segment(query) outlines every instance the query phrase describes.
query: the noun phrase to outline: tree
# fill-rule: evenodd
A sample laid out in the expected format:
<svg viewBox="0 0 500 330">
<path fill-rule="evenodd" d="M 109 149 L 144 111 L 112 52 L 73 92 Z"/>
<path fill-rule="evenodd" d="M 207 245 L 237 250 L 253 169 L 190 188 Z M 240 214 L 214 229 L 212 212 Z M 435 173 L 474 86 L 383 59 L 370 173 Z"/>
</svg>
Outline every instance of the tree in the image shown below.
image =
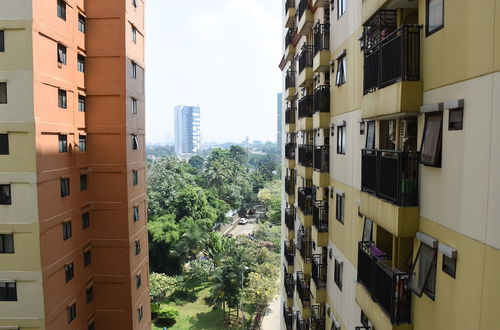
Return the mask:
<svg viewBox="0 0 500 330">
<path fill-rule="evenodd" d="M 270 182 L 263 188 L 259 191 L 258 196 L 259 201 L 263 204 L 266 209 L 266 215 L 268 219 L 272 224 L 276 225 L 280 225 L 281 221 L 281 182 L 277 180 Z"/>
<path fill-rule="evenodd" d="M 180 229 L 174 214 L 166 214 L 159 217 L 152 217 L 148 223 L 149 237 L 149 246 L 150 264 L 153 271 L 171 274 L 178 274 L 181 270 L 178 256 L 171 255 L 171 251 L 178 243 L 181 236 Z"/>
<path fill-rule="evenodd" d="M 189 159 L 188 164 L 192 166 L 197 172 L 201 172 L 203 170 L 204 166 L 204 158 L 198 155 L 194 155 Z"/>
<path fill-rule="evenodd" d="M 166 297 L 170 295 L 178 288 L 179 282 L 175 277 L 170 276 L 160 273 L 151 273 L 149 278 L 150 290 L 150 294 L 152 302 L 159 303 L 163 301 Z"/>
<path fill-rule="evenodd" d="M 266 277 L 259 273 L 255 272 L 248 273 L 247 281 L 247 285 L 244 291 L 245 298 L 252 304 L 259 308 L 266 307 L 269 303 L 279 291 L 278 286 L 278 282 L 273 278 Z"/>
<path fill-rule="evenodd" d="M 209 281 L 213 273 L 214 269 L 213 263 L 209 260 L 199 259 L 198 260 L 194 260 L 189 263 L 184 273 L 185 277 L 185 282 L 189 284 L 189 285 L 193 287 L 202 283 Z"/>
</svg>

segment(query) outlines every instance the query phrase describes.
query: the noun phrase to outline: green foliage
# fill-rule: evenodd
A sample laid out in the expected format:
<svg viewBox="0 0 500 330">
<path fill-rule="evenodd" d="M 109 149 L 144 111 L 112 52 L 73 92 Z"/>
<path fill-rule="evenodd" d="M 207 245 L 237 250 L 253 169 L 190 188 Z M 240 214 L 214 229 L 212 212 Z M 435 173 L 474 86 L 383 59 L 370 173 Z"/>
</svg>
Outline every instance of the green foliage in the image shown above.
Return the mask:
<svg viewBox="0 0 500 330">
<path fill-rule="evenodd" d="M 168 276 L 164 274 L 158 273 L 150 273 L 150 293 L 152 301 L 158 303 L 164 300 L 168 296 L 174 292 L 179 286 L 179 281 L 174 277 Z"/>
<path fill-rule="evenodd" d="M 278 253 L 280 252 L 281 242 L 281 226 L 273 226 L 268 223 L 263 223 L 258 225 L 253 234 L 258 241 L 271 243 L 272 250 Z"/>
<path fill-rule="evenodd" d="M 192 166 L 197 172 L 201 172 L 204 168 L 204 162 L 205 162 L 204 158 L 198 155 L 194 155 L 189 159 L 188 164 Z"/>
<path fill-rule="evenodd" d="M 180 314 L 178 310 L 176 308 L 169 306 L 162 306 L 159 311 L 157 319 L 155 321 L 155 325 L 162 327 L 170 327 L 176 323 L 176 320 Z"/>
<path fill-rule="evenodd" d="M 208 260 L 204 260 L 198 259 L 200 260 L 195 260 L 190 262 L 184 274 L 185 282 L 189 283 L 189 285 L 193 287 L 202 283 L 209 281 L 214 269 L 213 263 Z"/>
<path fill-rule="evenodd" d="M 152 146 L 148 145 L 146 147 L 146 155 L 152 155 L 156 157 L 170 157 L 175 156 L 175 150 L 174 146 L 168 145 L 156 145 Z"/>
<path fill-rule="evenodd" d="M 245 289 L 244 294 L 247 300 L 252 304 L 259 306 L 266 306 L 274 297 L 279 291 L 278 286 L 276 279 L 268 277 L 259 273 L 255 272 L 250 272 L 247 277 L 247 285 Z"/>
</svg>

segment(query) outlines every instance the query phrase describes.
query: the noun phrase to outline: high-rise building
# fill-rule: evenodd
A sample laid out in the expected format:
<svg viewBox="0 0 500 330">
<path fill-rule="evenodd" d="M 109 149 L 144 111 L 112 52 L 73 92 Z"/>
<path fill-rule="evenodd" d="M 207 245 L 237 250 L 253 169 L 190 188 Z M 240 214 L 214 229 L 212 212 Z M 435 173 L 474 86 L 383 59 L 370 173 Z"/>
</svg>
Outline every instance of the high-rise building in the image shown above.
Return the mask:
<svg viewBox="0 0 500 330">
<path fill-rule="evenodd" d="M 283 110 L 282 93 L 278 93 L 277 96 L 277 150 L 281 152 L 283 146 L 282 146 L 283 126 L 283 117 L 282 119 L 283 114 Z"/>
<path fill-rule="evenodd" d="M 175 137 L 175 150 L 178 155 L 184 155 L 195 154 L 200 150 L 201 144 L 200 119 L 200 106 L 185 106 L 179 105 L 175 107 L 175 127 L 174 131 Z"/>
<path fill-rule="evenodd" d="M 282 329 L 412 329 L 416 330 L 469 329 L 491 330 L 499 328 L 500 322 L 496 301 L 500 293 L 500 185 L 500 134 L 496 128 L 500 125 L 500 5 L 498 1 L 432 0 L 335 0 L 283 0 L 284 53 L 280 66 L 284 74 L 285 132 L 284 182 L 285 186 L 283 228 Z"/>
<path fill-rule="evenodd" d="M 145 193 L 144 110 L 144 0 L 119 0 L 18 0 L 0 2 L 0 329 L 151 329 L 148 281 L 148 259 Z"/>
</svg>

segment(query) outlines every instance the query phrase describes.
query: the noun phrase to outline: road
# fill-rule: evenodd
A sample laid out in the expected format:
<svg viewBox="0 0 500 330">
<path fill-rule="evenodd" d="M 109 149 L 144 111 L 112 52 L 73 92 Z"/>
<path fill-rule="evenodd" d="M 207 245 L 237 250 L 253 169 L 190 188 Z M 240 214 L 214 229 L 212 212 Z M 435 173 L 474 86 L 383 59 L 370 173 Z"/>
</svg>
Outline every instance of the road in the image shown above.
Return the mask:
<svg viewBox="0 0 500 330">
<path fill-rule="evenodd" d="M 236 223 L 234 227 L 229 233 L 231 236 L 235 237 L 243 235 L 247 235 L 251 234 L 256 226 L 256 222 L 255 218 L 250 218 L 247 224 L 244 225 L 240 225 Z"/>
<path fill-rule="evenodd" d="M 261 329 L 264 330 L 275 330 L 280 329 L 281 324 L 280 319 L 281 314 L 280 303 L 280 295 L 278 294 L 276 298 L 269 304 L 268 309 L 262 321 L 262 325 Z"/>
</svg>

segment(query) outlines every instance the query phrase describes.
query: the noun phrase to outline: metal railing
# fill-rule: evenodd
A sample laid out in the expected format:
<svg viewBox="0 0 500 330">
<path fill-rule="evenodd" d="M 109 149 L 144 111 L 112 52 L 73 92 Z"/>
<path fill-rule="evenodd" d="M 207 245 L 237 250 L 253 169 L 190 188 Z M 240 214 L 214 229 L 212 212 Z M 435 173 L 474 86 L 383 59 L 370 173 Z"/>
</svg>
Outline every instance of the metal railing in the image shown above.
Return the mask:
<svg viewBox="0 0 500 330">
<path fill-rule="evenodd" d="M 393 84 L 398 81 L 416 81 L 420 80 L 420 34 L 421 26 L 417 25 L 403 25 L 371 48 L 369 52 L 365 53 L 364 64 L 364 93 L 366 94 Z"/>
<path fill-rule="evenodd" d="M 314 148 L 313 161 L 313 166 L 315 170 L 320 172 L 325 173 L 329 172 L 329 146 L 315 146 Z"/>
<path fill-rule="evenodd" d="M 327 24 L 316 24 L 314 27 L 314 56 L 315 56 L 321 51 L 330 49 L 330 34 L 329 32 L 330 24 L 326 23 Z"/>
<path fill-rule="evenodd" d="M 301 210 L 304 215 L 312 215 L 313 207 L 312 187 L 302 187 L 298 189 L 298 201 L 297 201 L 299 209 Z"/>
<path fill-rule="evenodd" d="M 301 230 L 299 230 L 298 233 L 297 242 L 297 246 L 296 246 L 299 251 L 300 254 L 305 263 L 309 263 L 311 262 L 312 254 L 312 242 L 311 242 L 309 237 Z"/>
<path fill-rule="evenodd" d="M 295 156 L 296 144 L 294 143 L 286 143 L 285 146 L 285 158 L 289 160 L 295 160 Z"/>
<path fill-rule="evenodd" d="M 299 55 L 298 64 L 299 62 L 299 74 L 305 69 L 309 67 L 312 68 L 313 64 L 313 46 L 309 45 L 307 46 L 303 46 L 300 54 Z"/>
<path fill-rule="evenodd" d="M 298 148 L 298 163 L 303 166 L 308 167 L 312 167 L 313 163 L 313 145 L 299 145 Z"/>
<path fill-rule="evenodd" d="M 296 329 L 299 330 L 308 330 L 310 329 L 309 320 L 307 319 L 302 319 L 299 312 L 297 312 L 296 317 Z"/>
<path fill-rule="evenodd" d="M 294 316 L 292 307 L 288 308 L 286 307 L 286 303 L 283 303 L 283 315 L 287 330 L 292 330 L 293 326 L 293 318 Z"/>
<path fill-rule="evenodd" d="M 293 175 L 290 175 L 285 177 L 285 192 L 290 195 L 294 195 L 295 191 L 295 179 Z"/>
<path fill-rule="evenodd" d="M 301 118 L 312 117 L 313 115 L 313 96 L 309 95 L 302 97 L 298 102 L 298 115 L 299 119 Z"/>
<path fill-rule="evenodd" d="M 325 310 L 325 306 L 323 305 L 313 305 L 311 308 L 311 330 L 325 330 L 326 326 Z"/>
<path fill-rule="evenodd" d="M 288 298 L 292 298 L 295 290 L 295 283 L 293 277 L 293 275 L 285 274 L 284 281 L 285 291 Z"/>
<path fill-rule="evenodd" d="M 313 112 L 316 113 L 321 112 L 325 113 L 329 113 L 330 111 L 330 85 L 321 85 L 314 90 L 313 95 Z"/>
<path fill-rule="evenodd" d="M 293 245 L 289 243 L 291 242 L 284 241 L 284 254 L 288 265 L 290 266 L 294 265 L 294 254 L 295 256 L 294 250 L 295 252 Z"/>
<path fill-rule="evenodd" d="M 287 14 L 289 9 L 294 8 L 295 8 L 295 0 L 287 0 L 285 3 L 285 15 Z"/>
<path fill-rule="evenodd" d="M 295 223 L 296 215 L 295 207 L 291 206 L 291 207 L 285 209 L 285 222 L 286 226 L 288 229 L 293 231 L 295 227 Z"/>
<path fill-rule="evenodd" d="M 295 36 L 297 28 L 289 28 L 285 36 L 285 48 L 287 48 L 292 44 L 294 36 Z"/>
<path fill-rule="evenodd" d="M 415 151 L 395 151 L 362 149 L 362 162 L 361 185 L 362 191 L 370 193 L 399 206 L 418 206 L 418 184 L 419 162 L 419 153 Z"/>
<path fill-rule="evenodd" d="M 318 254 L 317 255 L 313 255 L 312 260 L 312 277 L 317 289 L 324 289 L 326 288 L 327 278 L 327 259 L 322 256 L 324 255 Z"/>
<path fill-rule="evenodd" d="M 285 123 L 288 124 L 294 124 L 295 122 L 295 118 L 296 108 L 294 107 L 288 107 L 285 111 Z"/>
<path fill-rule="evenodd" d="M 328 202 L 329 201 L 318 201 L 314 203 L 313 210 L 313 224 L 319 232 L 328 232 L 329 211 Z"/>
<path fill-rule="evenodd" d="M 310 307 L 311 293 L 309 283 L 309 279 L 304 276 L 303 272 L 297 272 L 297 279 L 296 286 L 297 292 L 304 308 L 309 307 Z"/>
<path fill-rule="evenodd" d="M 294 88 L 295 88 L 295 80 L 296 72 L 292 70 L 288 70 L 286 73 L 285 80 L 285 89 Z"/>
<path fill-rule="evenodd" d="M 380 305 L 383 311 L 387 314 L 390 319 L 392 324 L 411 323 L 411 291 L 408 286 L 410 274 L 399 271 L 390 267 L 386 264 L 386 259 L 379 249 L 377 249 L 375 245 L 370 242 L 359 242 L 358 253 L 358 276 L 357 281 L 363 285 L 371 295 L 371 298 Z"/>
<path fill-rule="evenodd" d="M 298 20 L 300 21 L 303 15 L 306 11 L 308 8 L 308 0 L 300 0 L 298 8 Z"/>
</svg>

